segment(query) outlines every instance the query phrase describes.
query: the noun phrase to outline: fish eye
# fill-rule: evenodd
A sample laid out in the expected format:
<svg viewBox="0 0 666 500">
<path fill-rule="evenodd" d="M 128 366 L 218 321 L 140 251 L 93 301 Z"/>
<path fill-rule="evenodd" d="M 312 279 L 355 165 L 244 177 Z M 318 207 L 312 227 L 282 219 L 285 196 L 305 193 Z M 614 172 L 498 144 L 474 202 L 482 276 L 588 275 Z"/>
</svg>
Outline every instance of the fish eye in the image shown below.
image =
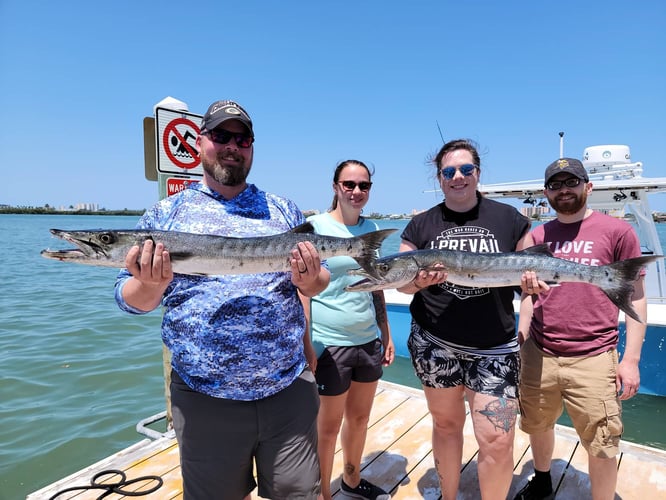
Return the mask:
<svg viewBox="0 0 666 500">
<path fill-rule="evenodd" d="M 99 235 L 99 239 L 102 243 L 109 244 L 113 243 L 114 241 L 113 235 L 110 233 L 102 233 Z"/>
<path fill-rule="evenodd" d="M 390 269 L 389 268 L 388 264 L 384 263 L 382 263 L 377 265 L 378 270 L 385 273 L 386 272 Z"/>
</svg>

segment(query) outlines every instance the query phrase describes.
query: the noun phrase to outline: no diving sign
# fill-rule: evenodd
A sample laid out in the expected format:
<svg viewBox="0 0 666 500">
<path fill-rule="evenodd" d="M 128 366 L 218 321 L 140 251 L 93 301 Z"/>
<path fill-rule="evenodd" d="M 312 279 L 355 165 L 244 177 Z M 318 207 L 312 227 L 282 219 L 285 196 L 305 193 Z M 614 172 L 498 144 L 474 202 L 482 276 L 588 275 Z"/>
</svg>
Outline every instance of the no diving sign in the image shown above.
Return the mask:
<svg viewBox="0 0 666 500">
<path fill-rule="evenodd" d="M 157 125 L 156 129 L 158 154 L 157 161 L 157 171 L 163 173 L 171 173 L 203 176 L 203 170 L 200 164 L 200 159 L 195 143 L 200 131 L 199 126 L 202 116 L 183 111 L 176 111 L 157 107 L 155 111 Z"/>
</svg>

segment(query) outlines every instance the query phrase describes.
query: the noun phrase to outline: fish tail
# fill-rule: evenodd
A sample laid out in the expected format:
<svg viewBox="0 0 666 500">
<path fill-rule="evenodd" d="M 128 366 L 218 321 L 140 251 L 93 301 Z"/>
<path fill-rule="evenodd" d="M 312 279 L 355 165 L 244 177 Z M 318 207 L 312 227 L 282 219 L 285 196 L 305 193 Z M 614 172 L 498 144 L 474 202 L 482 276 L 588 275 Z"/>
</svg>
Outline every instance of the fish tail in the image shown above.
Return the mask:
<svg viewBox="0 0 666 500">
<path fill-rule="evenodd" d="M 639 316 L 635 310 L 631 301 L 634 291 L 634 287 L 633 283 L 637 280 L 641 269 L 647 265 L 663 257 L 659 255 L 646 256 L 623 260 L 601 267 L 607 279 L 600 288 L 617 307 L 630 317 L 641 323 L 646 323 Z"/>
<path fill-rule="evenodd" d="M 361 256 L 354 257 L 357 262 L 368 274 L 377 279 L 381 279 L 374 268 L 374 263 L 379 255 L 379 250 L 384 240 L 398 229 L 384 229 L 363 234 L 359 236 L 362 244 Z"/>
</svg>

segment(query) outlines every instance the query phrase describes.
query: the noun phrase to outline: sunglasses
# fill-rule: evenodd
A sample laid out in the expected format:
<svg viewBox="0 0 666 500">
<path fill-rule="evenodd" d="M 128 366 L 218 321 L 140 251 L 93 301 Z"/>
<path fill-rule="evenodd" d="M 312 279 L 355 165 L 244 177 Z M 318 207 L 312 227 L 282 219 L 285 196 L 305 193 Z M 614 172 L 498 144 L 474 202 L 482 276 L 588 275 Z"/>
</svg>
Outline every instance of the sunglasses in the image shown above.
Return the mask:
<svg viewBox="0 0 666 500">
<path fill-rule="evenodd" d="M 230 132 L 222 129 L 215 129 L 207 132 L 206 133 L 212 141 L 219 144 L 227 144 L 233 138 L 237 146 L 241 148 L 248 148 L 254 143 L 254 137 L 246 134 Z"/>
<path fill-rule="evenodd" d="M 570 177 L 563 181 L 551 181 L 545 184 L 545 187 L 551 191 L 555 191 L 560 189 L 564 186 L 571 188 L 577 187 L 581 183 L 581 179 L 574 177 Z"/>
<path fill-rule="evenodd" d="M 339 181 L 338 183 L 342 185 L 343 189 L 346 191 L 352 191 L 358 186 L 361 192 L 365 192 L 369 191 L 372 185 L 372 182 L 366 181 L 362 181 L 358 183 L 351 181 Z"/>
<path fill-rule="evenodd" d="M 458 167 L 448 166 L 440 169 L 439 173 L 444 179 L 449 180 L 453 179 L 458 170 L 464 177 L 471 176 L 477 167 L 476 165 L 472 164 L 465 164 Z"/>
</svg>

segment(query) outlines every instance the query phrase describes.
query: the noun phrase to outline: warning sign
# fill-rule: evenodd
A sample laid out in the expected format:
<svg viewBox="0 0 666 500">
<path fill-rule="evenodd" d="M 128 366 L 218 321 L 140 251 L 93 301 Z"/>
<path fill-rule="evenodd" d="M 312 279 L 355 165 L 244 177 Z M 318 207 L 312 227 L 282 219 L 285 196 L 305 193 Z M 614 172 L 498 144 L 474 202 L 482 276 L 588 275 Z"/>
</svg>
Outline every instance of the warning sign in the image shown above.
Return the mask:
<svg viewBox="0 0 666 500">
<path fill-rule="evenodd" d="M 166 195 L 169 196 L 177 193 L 187 188 L 190 184 L 199 182 L 198 179 L 176 178 L 169 177 L 166 181 Z"/>
<path fill-rule="evenodd" d="M 195 176 L 203 176 L 203 170 L 200 164 L 200 158 L 196 146 L 196 140 L 199 134 L 199 124 L 201 120 L 201 115 L 197 115 L 187 112 L 160 108 L 156 108 L 156 141 L 158 149 L 157 168 L 158 172 L 165 173 L 183 174 Z"/>
</svg>

